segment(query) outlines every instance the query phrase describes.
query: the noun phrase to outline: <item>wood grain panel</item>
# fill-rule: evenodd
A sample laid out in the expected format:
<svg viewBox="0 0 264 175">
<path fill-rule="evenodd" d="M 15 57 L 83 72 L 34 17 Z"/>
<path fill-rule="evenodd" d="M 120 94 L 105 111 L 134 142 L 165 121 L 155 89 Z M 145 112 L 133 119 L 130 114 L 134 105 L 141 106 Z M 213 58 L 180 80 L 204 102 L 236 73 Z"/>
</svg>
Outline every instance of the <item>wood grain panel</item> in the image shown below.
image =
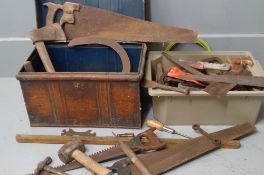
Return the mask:
<svg viewBox="0 0 264 175">
<path fill-rule="evenodd" d="M 32 123 L 49 123 L 54 121 L 54 119 L 53 115 L 54 111 L 52 109 L 52 105 L 50 97 L 50 93 L 47 82 L 41 81 L 30 81 L 24 82 L 26 81 L 21 81 L 21 85 L 26 105 L 28 111 L 29 117 Z"/>
<path fill-rule="evenodd" d="M 99 114 L 98 113 L 98 104 L 97 93 L 98 89 L 97 88 L 96 83 L 95 83 L 88 81 L 78 81 L 74 82 L 64 82 L 62 87 L 63 87 L 64 94 L 65 100 L 65 109 L 67 109 L 67 115 L 66 124 L 75 125 L 95 125 L 100 123 L 100 118 L 98 118 Z"/>
<path fill-rule="evenodd" d="M 140 108 L 139 83 L 123 82 L 114 82 L 112 83 L 111 84 L 111 98 L 112 114 L 115 119 L 115 122 L 119 124 L 124 126 L 133 124 L 134 126 L 138 126 L 140 122 Z"/>
</svg>

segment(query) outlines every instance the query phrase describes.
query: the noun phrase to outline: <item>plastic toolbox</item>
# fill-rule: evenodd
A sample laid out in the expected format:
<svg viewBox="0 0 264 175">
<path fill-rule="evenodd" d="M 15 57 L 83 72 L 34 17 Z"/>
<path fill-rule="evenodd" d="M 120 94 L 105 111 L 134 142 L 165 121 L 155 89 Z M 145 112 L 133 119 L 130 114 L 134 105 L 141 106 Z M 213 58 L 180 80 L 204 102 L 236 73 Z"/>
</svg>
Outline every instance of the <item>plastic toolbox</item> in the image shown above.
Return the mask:
<svg viewBox="0 0 264 175">
<path fill-rule="evenodd" d="M 152 96 L 153 102 L 154 117 L 162 122 L 172 125 L 175 124 L 179 125 L 192 124 L 236 124 L 244 122 L 248 122 L 255 123 L 258 116 L 264 95 L 264 91 L 229 91 L 226 96 L 218 97 L 212 96 L 203 91 L 192 91 L 189 95 L 185 95 L 175 92 L 149 88 L 148 91 L 150 96 Z M 176 58 L 188 60 L 199 60 L 211 57 L 218 57 L 224 60 L 230 57 L 250 58 L 254 61 L 254 66 L 248 68 L 254 76 L 264 76 L 264 72 L 261 66 L 257 60 L 255 60 L 250 52 L 231 52 L 227 51 L 205 52 L 181 52 L 173 51 L 168 53 Z M 150 80 L 154 80 L 155 70 L 157 60 L 161 58 L 161 52 L 156 52 L 149 52 L 146 71 L 146 79 Z M 167 71 L 174 65 L 165 59 L 162 59 L 163 68 Z"/>
</svg>

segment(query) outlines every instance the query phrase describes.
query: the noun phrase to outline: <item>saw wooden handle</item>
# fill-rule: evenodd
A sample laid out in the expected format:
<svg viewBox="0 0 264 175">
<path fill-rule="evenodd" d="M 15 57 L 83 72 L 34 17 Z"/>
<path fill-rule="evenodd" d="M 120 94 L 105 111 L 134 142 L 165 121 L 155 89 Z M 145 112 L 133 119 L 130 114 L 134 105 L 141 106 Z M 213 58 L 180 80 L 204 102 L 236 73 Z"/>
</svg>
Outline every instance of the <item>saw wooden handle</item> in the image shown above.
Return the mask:
<svg viewBox="0 0 264 175">
<path fill-rule="evenodd" d="M 45 3 L 43 4 L 48 7 L 48 12 L 46 18 L 46 25 L 52 25 L 56 16 L 57 11 L 61 9 L 62 11 L 63 9 L 63 14 L 60 21 L 60 25 L 63 25 L 65 23 L 74 23 L 74 11 L 79 11 L 80 9 L 80 5 L 76 3 L 66 2 L 62 5 L 61 4 L 57 4 L 50 2 Z"/>
<path fill-rule="evenodd" d="M 46 2 L 48 3 L 44 3 L 44 7 L 45 5 L 48 9 L 48 12 L 46 18 L 46 25 L 52 25 L 54 22 L 55 17 L 58 10 L 62 8 L 62 5 L 53 3 L 51 2 Z"/>
<path fill-rule="evenodd" d="M 76 150 L 72 153 L 72 157 L 77 161 L 83 165 L 90 170 L 98 175 L 111 175 L 112 173 L 112 171 L 104 167 L 87 155 L 86 155 L 82 152 L 78 150 Z"/>
</svg>

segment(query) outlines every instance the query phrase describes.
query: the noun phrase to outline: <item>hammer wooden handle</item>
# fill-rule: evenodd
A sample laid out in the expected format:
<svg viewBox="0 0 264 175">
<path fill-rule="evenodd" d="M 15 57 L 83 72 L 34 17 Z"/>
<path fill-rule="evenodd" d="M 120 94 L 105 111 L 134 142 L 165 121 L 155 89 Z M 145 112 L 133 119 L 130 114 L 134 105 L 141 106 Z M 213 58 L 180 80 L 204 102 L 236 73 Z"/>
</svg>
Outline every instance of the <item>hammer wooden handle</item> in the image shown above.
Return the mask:
<svg viewBox="0 0 264 175">
<path fill-rule="evenodd" d="M 55 72 L 55 70 L 51 61 L 49 55 L 45 46 L 44 42 L 36 42 L 35 45 L 38 52 L 41 60 L 46 70 L 46 71 L 50 73 Z"/>
<path fill-rule="evenodd" d="M 112 171 L 104 167 L 94 160 L 87 155 L 86 155 L 82 152 L 78 150 L 76 150 L 72 153 L 72 157 L 77 161 L 83 165 L 90 170 L 98 175 L 111 175 L 112 173 Z"/>
</svg>

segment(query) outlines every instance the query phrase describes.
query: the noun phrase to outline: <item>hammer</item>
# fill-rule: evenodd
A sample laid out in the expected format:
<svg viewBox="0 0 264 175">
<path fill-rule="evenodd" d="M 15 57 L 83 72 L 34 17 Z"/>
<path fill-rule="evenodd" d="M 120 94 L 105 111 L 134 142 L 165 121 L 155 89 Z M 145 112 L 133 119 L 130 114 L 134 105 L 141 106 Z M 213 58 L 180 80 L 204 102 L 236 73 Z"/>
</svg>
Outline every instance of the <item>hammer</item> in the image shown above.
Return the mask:
<svg viewBox="0 0 264 175">
<path fill-rule="evenodd" d="M 46 19 L 46 26 L 42 28 L 33 30 L 29 33 L 30 37 L 34 44 L 39 54 L 41 60 L 43 64 L 46 71 L 50 73 L 56 72 L 54 67 L 49 56 L 49 54 L 44 43 L 44 41 L 55 40 L 60 40 L 65 41 L 66 37 L 62 28 L 64 23 L 70 23 L 70 24 L 74 23 L 74 11 L 79 11 L 80 7 L 79 4 L 67 2 L 63 3 L 65 4 L 63 5 L 56 4 L 50 2 L 43 4 L 49 8 L 48 13 Z M 54 19 L 58 10 L 61 10 L 59 9 L 63 10 L 63 14 L 60 20 L 59 24 L 54 23 Z"/>
<path fill-rule="evenodd" d="M 48 166 L 52 161 L 51 157 L 46 157 L 43 161 L 39 162 L 36 169 L 34 170 L 34 174 L 36 175 L 40 174 L 42 170 L 49 171 L 47 172 L 53 173 L 59 175 L 69 175 L 69 174 L 62 172 L 58 171 L 55 169 L 49 166 Z"/>
<path fill-rule="evenodd" d="M 70 162 L 74 159 L 83 165 L 88 169 L 97 174 L 98 175 L 111 175 L 112 173 L 112 171 L 102 166 L 97 162 L 84 153 L 85 151 L 85 147 L 82 141 L 78 140 L 74 140 L 74 141 L 67 143 L 58 151 L 58 155 L 61 161 L 65 163 L 65 164 Z"/>
</svg>

